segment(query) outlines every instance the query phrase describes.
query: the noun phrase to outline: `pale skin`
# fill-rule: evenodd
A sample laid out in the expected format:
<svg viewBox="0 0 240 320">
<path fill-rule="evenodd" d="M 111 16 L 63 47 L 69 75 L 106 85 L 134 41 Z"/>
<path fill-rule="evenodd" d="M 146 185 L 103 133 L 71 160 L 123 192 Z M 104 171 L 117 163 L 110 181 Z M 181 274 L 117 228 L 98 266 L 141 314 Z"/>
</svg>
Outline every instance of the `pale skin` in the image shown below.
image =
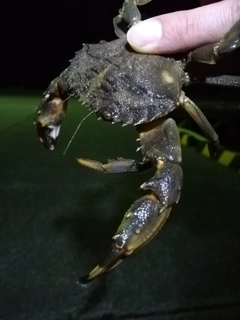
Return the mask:
<svg viewBox="0 0 240 320">
<path fill-rule="evenodd" d="M 214 0 L 201 0 L 202 6 L 191 10 L 175 12 L 158 16 L 148 19 L 135 25 L 128 31 L 127 38 L 129 43 L 135 51 L 145 53 L 166 54 L 187 51 L 205 44 L 217 42 L 240 18 L 240 0 L 224 0 L 220 1 Z"/>
</svg>

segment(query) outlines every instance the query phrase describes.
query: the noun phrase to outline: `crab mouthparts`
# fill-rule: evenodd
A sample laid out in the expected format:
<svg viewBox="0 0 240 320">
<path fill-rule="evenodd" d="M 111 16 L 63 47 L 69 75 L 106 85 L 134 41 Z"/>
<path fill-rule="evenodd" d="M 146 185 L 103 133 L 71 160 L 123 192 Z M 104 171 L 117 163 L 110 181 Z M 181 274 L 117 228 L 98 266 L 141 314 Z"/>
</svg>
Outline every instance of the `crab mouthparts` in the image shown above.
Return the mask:
<svg viewBox="0 0 240 320">
<path fill-rule="evenodd" d="M 51 151 L 55 149 L 57 141 L 58 136 L 60 131 L 60 125 L 53 125 L 45 126 L 40 123 L 37 123 L 37 131 L 40 141 L 44 146 L 46 148 Z"/>
</svg>

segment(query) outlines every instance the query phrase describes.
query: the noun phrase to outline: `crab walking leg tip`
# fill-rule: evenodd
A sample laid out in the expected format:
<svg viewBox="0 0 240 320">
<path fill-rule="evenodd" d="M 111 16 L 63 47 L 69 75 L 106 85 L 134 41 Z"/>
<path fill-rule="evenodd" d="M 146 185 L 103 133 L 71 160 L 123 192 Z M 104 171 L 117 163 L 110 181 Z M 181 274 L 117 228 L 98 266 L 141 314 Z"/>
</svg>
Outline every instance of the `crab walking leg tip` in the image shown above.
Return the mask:
<svg viewBox="0 0 240 320">
<path fill-rule="evenodd" d="M 99 171 L 105 171 L 102 163 L 94 160 L 79 158 L 77 158 L 78 163 L 81 165 L 89 168 L 92 169 Z"/>
<path fill-rule="evenodd" d="M 104 272 L 104 268 L 101 268 L 99 265 L 96 267 L 89 273 L 80 278 L 77 282 L 78 285 L 82 285 L 84 286 L 88 284 L 90 282 L 97 276 L 103 273 Z"/>
<path fill-rule="evenodd" d="M 87 167 L 94 170 L 106 173 L 116 173 L 129 172 L 133 172 L 145 170 L 151 167 L 151 165 L 149 161 L 137 161 L 130 159 L 119 158 L 116 160 L 108 160 L 108 162 L 104 164 L 98 161 L 80 158 L 77 160 L 80 165 Z"/>
<path fill-rule="evenodd" d="M 88 279 L 88 274 L 82 277 L 76 282 L 78 286 L 79 285 L 85 287 L 86 287 L 89 282 L 90 282 L 92 281 Z"/>
</svg>

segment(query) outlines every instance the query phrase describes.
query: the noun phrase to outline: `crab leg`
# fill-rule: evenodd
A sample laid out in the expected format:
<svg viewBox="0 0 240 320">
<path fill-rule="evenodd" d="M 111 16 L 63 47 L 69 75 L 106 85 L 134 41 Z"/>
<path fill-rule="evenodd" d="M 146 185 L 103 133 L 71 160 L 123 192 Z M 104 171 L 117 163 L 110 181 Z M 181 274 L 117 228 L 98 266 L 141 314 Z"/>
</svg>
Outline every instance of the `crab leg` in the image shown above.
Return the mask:
<svg viewBox="0 0 240 320">
<path fill-rule="evenodd" d="M 208 149 L 209 147 L 209 152 L 212 157 L 214 157 L 217 150 L 219 146 L 219 141 L 218 136 L 213 128 L 205 116 L 202 112 L 193 101 L 192 101 L 187 97 L 186 97 L 184 92 L 182 91 L 179 99 L 180 103 L 180 104 L 187 112 L 196 122 L 203 131 L 206 136 L 209 140 Z"/>
<path fill-rule="evenodd" d="M 221 59 L 236 49 L 240 46 L 240 19 L 226 34 L 219 42 L 212 44 L 205 45 L 196 49 L 191 52 L 190 51 L 189 58 L 188 56 L 189 61 L 195 61 L 207 63 L 211 64 L 215 64 L 217 60 Z"/>
<path fill-rule="evenodd" d="M 115 173 L 132 172 L 143 171 L 152 167 L 152 165 L 150 161 L 138 161 L 131 159 L 118 158 L 117 160 L 108 160 L 108 163 L 104 164 L 98 161 L 88 159 L 78 158 L 77 160 L 80 165 L 99 171 L 106 173 Z"/>
<path fill-rule="evenodd" d="M 181 149 L 179 136 L 176 124 L 172 119 L 165 120 L 161 119 L 147 124 L 138 125 L 141 147 L 143 153 L 157 169 L 155 175 L 148 181 L 141 185 L 141 188 L 145 190 L 151 190 L 151 193 L 136 200 L 126 213 L 118 229 L 113 237 L 113 241 L 111 251 L 105 260 L 94 268 L 90 273 L 80 278 L 79 283 L 85 284 L 114 267 L 124 259 L 124 258 L 142 247 L 154 237 L 164 224 L 169 215 L 172 205 L 179 201 L 182 184 L 182 170 L 180 166 L 181 158 Z"/>
<path fill-rule="evenodd" d="M 120 8 L 119 15 L 114 18 L 113 21 L 114 28 L 115 32 L 116 35 L 120 38 L 124 37 L 126 33 L 128 28 L 129 28 L 140 21 L 141 21 L 141 16 L 140 12 L 137 7 L 138 6 L 144 5 L 151 1 L 152 0 L 125 0 L 121 10 Z"/>
</svg>

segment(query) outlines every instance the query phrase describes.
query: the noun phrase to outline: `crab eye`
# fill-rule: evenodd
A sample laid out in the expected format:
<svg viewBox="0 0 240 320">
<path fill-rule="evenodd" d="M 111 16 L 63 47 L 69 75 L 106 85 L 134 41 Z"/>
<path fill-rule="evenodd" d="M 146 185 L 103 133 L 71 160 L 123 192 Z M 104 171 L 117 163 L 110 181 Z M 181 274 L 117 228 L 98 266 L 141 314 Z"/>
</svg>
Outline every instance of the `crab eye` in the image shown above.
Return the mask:
<svg viewBox="0 0 240 320">
<path fill-rule="evenodd" d="M 102 113 L 102 117 L 104 120 L 111 121 L 112 119 L 112 115 L 110 111 L 106 110 L 105 109 Z"/>
</svg>

